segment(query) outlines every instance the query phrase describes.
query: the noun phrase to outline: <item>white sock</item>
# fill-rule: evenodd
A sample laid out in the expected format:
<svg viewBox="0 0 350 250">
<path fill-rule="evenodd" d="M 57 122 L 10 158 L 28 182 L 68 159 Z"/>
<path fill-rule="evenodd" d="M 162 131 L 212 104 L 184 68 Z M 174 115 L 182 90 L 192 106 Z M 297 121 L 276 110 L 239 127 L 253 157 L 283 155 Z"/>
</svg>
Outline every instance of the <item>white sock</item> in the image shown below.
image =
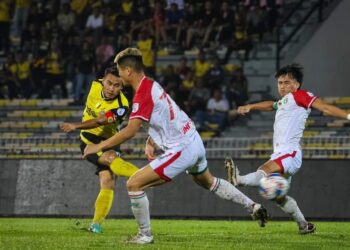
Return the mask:
<svg viewBox="0 0 350 250">
<path fill-rule="evenodd" d="M 258 171 L 242 176 L 238 176 L 238 183 L 242 185 L 251 186 L 258 186 L 261 178 L 268 176 L 267 175 L 263 170 L 256 170 Z"/>
<path fill-rule="evenodd" d="M 149 236 L 151 235 L 150 220 L 149 205 L 149 201 L 145 192 L 143 191 L 138 191 L 134 192 L 128 192 L 129 198 L 130 196 L 131 206 L 132 210 L 139 227 L 141 233 L 146 235 Z"/>
<path fill-rule="evenodd" d="M 216 195 L 225 200 L 229 200 L 236 203 L 243 205 L 248 211 L 250 213 L 251 213 L 255 202 L 253 201 L 248 197 L 231 184 L 227 181 L 223 179 L 215 178 L 214 176 L 214 180 L 212 186 L 210 187 L 210 191 L 214 192 Z"/>
<path fill-rule="evenodd" d="M 307 225 L 307 221 L 305 219 L 296 202 L 292 197 L 288 196 L 286 196 L 284 204 L 281 205 L 277 203 L 278 206 L 286 213 L 292 216 L 292 217 L 298 224 L 299 228 L 303 228 Z"/>
</svg>

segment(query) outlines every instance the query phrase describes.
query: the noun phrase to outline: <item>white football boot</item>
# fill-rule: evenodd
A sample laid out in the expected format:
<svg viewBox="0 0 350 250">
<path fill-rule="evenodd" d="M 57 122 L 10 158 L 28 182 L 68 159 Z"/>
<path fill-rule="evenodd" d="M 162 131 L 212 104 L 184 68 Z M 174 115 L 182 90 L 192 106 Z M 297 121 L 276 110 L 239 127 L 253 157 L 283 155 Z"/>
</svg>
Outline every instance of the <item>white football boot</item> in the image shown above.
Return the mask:
<svg viewBox="0 0 350 250">
<path fill-rule="evenodd" d="M 139 232 L 138 234 L 130 238 L 127 242 L 127 243 L 134 244 L 149 244 L 154 243 L 153 236 L 153 235 L 148 236 Z"/>
</svg>

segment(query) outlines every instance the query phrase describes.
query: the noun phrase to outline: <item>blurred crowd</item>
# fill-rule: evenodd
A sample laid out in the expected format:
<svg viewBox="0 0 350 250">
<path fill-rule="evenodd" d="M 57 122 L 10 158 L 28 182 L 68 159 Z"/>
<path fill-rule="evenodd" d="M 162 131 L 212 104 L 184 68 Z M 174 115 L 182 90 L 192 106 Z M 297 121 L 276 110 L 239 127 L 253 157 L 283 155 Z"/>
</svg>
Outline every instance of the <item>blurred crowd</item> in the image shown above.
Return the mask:
<svg viewBox="0 0 350 250">
<path fill-rule="evenodd" d="M 246 57 L 252 48 L 254 39 L 260 39 L 267 34 L 271 34 L 283 12 L 284 0 L 230 0 L 224 1 L 162 0 L 0 0 L 0 55 L 1 60 L 0 89 L 0 98 L 62 98 L 73 97 L 79 104 L 86 96 L 92 80 L 101 76 L 105 67 L 110 65 L 116 53 L 129 46 L 137 46 L 143 53 L 145 69 L 147 74 L 160 81 L 186 111 L 196 116 L 199 123 L 205 127 L 206 121 L 217 120 L 220 127 L 227 123 L 227 112 L 235 106 L 246 101 L 248 97 L 246 79 L 241 69 L 227 70 L 224 66 L 234 50 L 246 50 Z M 171 47 L 178 55 L 195 48 L 198 52 L 197 59 L 193 62 L 189 62 L 184 56 L 177 65 L 169 65 L 157 71 L 156 56 Z M 215 51 L 224 45 L 227 49 L 226 55 L 221 59 L 213 52 L 208 59 L 205 52 Z"/>
</svg>

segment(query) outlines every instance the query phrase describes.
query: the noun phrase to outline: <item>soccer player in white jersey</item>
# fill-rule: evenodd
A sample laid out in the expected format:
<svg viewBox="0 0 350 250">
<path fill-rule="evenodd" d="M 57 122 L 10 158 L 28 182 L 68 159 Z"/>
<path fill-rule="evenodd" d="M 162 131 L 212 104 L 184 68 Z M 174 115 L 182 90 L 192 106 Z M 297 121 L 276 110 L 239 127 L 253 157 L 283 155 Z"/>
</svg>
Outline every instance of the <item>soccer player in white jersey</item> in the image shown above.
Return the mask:
<svg viewBox="0 0 350 250">
<path fill-rule="evenodd" d="M 157 82 L 147 78 L 143 71 L 141 51 L 134 48 L 127 48 L 116 56 L 115 60 L 120 76 L 124 83 L 131 86 L 135 92 L 129 123 L 124 129 L 112 137 L 96 145 L 88 145 L 85 149 L 85 156 L 122 143 L 136 135 L 141 126 L 148 127 L 149 138 L 146 143 L 145 154 L 151 162 L 131 176 L 127 183 L 127 187 L 133 213 L 139 226 L 139 233 L 130 239 L 128 243 L 143 244 L 152 243 L 153 239 L 150 224 L 149 202 L 145 192 L 146 188 L 164 184 L 171 181 L 176 176 L 185 171 L 192 175 L 193 180 L 199 185 L 209 190 L 223 199 L 237 203 L 245 207 L 254 219 L 258 219 L 261 226 L 265 225 L 267 214 L 266 209 L 249 198 L 227 181 L 212 176 L 208 169 L 204 145 L 193 123 L 189 118 L 176 104 Z M 154 156 L 155 144 L 165 152 L 158 157 Z"/>
<path fill-rule="evenodd" d="M 228 171 L 229 177 L 234 185 L 258 186 L 260 179 L 272 173 L 279 173 L 287 177 L 294 175 L 300 169 L 302 162 L 302 152 L 300 142 L 305 127 L 305 123 L 310 113 L 312 108 L 318 109 L 328 115 L 345 119 L 350 119 L 350 114 L 339 108 L 326 103 L 316 96 L 305 90 L 300 89 L 303 78 L 303 69 L 301 65 L 294 63 L 281 68 L 275 75 L 277 81 L 278 91 L 281 97 L 280 101 L 265 101 L 257 103 L 245 105 L 238 108 L 238 113 L 243 115 L 248 113 L 252 110 L 271 111 L 276 110 L 273 140 L 273 153 L 268 161 L 259 167 L 257 171 L 243 176 L 239 175 L 239 171 L 231 159 L 227 159 L 225 163 L 227 168 L 232 171 Z M 291 196 L 286 196 L 281 199 L 275 201 L 282 210 L 291 216 L 297 222 L 300 234 L 306 234 L 314 232 L 317 228 L 311 223 L 306 221 L 295 200 Z"/>
</svg>

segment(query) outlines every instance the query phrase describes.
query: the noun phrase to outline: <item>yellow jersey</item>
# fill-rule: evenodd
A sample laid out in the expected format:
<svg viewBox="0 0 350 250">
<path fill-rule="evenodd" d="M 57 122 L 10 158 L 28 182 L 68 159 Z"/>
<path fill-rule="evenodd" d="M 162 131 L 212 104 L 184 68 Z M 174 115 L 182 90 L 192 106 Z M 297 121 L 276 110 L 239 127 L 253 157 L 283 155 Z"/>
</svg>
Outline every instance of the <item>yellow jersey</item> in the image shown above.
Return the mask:
<svg viewBox="0 0 350 250">
<path fill-rule="evenodd" d="M 0 22 L 9 22 L 10 20 L 10 8 L 8 3 L 4 1 L 1 1 L 0 4 Z"/>
<path fill-rule="evenodd" d="M 94 143 L 94 139 L 106 139 L 112 136 L 118 132 L 118 127 L 124 119 L 128 113 L 129 105 L 128 100 L 122 92 L 114 99 L 104 99 L 102 91 L 102 80 L 94 80 L 92 84 L 89 94 L 87 98 L 83 116 L 83 122 L 89 120 L 94 119 L 98 117 L 102 114 L 106 114 L 110 113 L 113 114 L 113 122 L 91 129 L 81 130 L 80 138 L 83 142 L 87 144 Z M 111 117 L 109 115 L 108 119 Z"/>
<path fill-rule="evenodd" d="M 210 66 L 209 62 L 206 61 L 202 62 L 198 60 L 195 60 L 194 66 L 195 76 L 198 78 L 202 77 L 208 70 L 210 67 Z"/>
<path fill-rule="evenodd" d="M 23 61 L 25 62 L 18 63 L 17 68 L 17 73 L 18 79 L 23 80 L 28 79 L 30 75 L 30 62 L 28 61 Z"/>
<path fill-rule="evenodd" d="M 137 42 L 137 46 L 140 51 L 141 51 L 142 55 L 143 63 L 145 67 L 153 67 L 154 63 L 154 54 L 152 44 L 153 44 L 153 40 L 151 39 L 148 39 L 144 40 L 140 40 Z"/>
</svg>

